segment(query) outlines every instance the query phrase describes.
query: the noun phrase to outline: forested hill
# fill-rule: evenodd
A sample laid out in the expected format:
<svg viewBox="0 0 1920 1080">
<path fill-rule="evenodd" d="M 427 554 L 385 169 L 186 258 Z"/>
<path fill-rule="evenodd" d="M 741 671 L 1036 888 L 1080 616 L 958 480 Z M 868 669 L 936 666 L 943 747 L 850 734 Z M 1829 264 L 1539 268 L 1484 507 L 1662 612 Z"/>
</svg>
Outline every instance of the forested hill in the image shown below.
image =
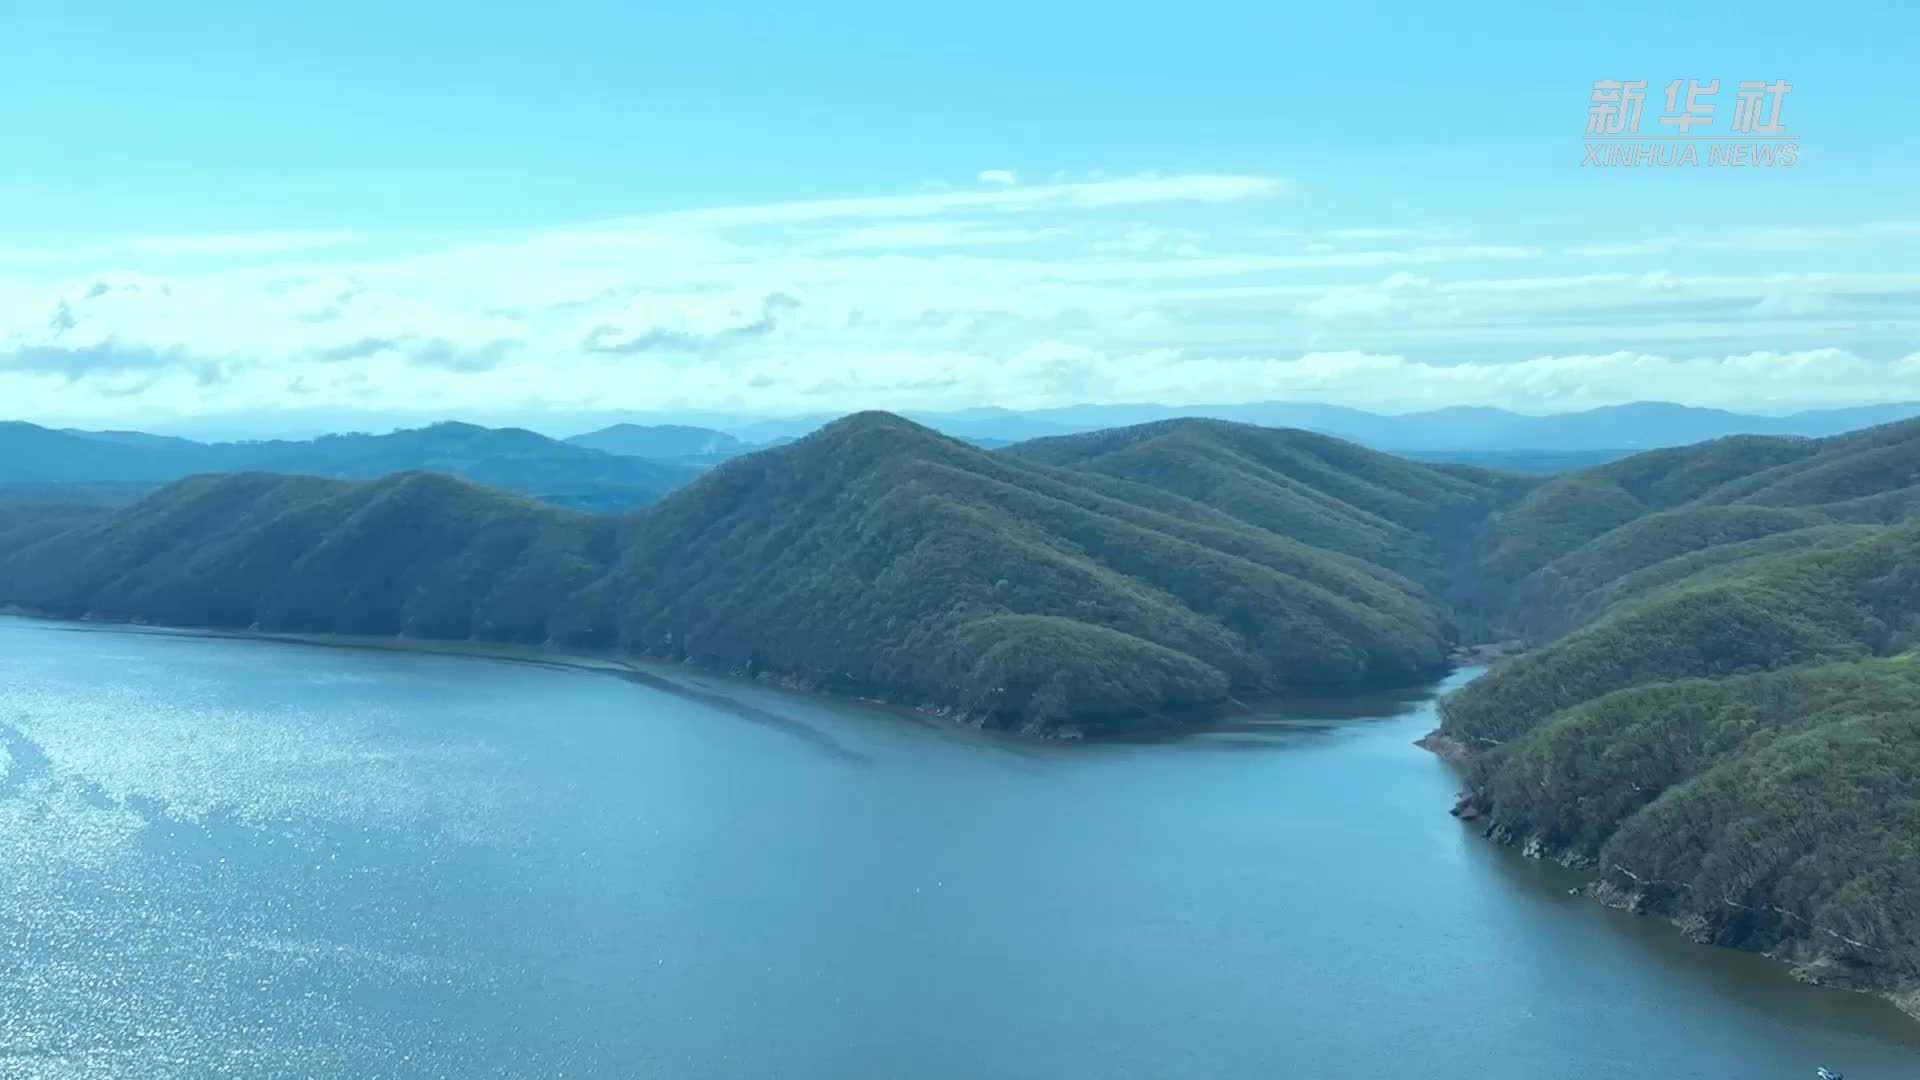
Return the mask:
<svg viewBox="0 0 1920 1080">
<path fill-rule="evenodd" d="M 1618 902 L 1674 918 L 1701 939 L 1777 953 L 1824 981 L 1907 993 L 1920 1006 L 1920 692 L 1916 692 L 1914 651 L 1920 640 L 1920 425 L 1909 422 L 1820 441 L 1743 438 L 1648 454 L 1550 481 L 1490 520 L 1481 541 L 1498 621 L 1550 644 L 1493 672 L 1445 702 L 1443 733 L 1474 756 L 1465 812 L 1482 818 L 1492 834 L 1603 871 L 1603 893 Z"/>
<path fill-rule="evenodd" d="M 982 450 L 885 413 L 847 417 L 794 444 L 726 463 L 649 509 L 620 517 L 579 514 L 427 473 L 364 483 L 252 474 L 188 479 L 112 515 L 0 530 L 0 601 L 54 614 L 204 625 L 609 646 L 951 711 L 991 724 L 1032 730 L 1111 729 L 1203 716 L 1232 699 L 1298 688 L 1413 684 L 1440 671 L 1455 637 L 1447 604 L 1434 587 L 1451 552 L 1419 525 L 1444 522 L 1449 531 L 1523 492 L 1531 482 L 1409 463 L 1321 438 L 1299 452 L 1287 433 L 1213 423 L 1154 425 L 1130 457 L 1137 477 Z M 1212 488 L 1198 491 L 1169 478 L 1205 457 Z M 1246 497 L 1227 497 L 1237 475 Z"/>
<path fill-rule="evenodd" d="M 1461 466 L 1420 464 L 1315 433 L 1201 419 L 1164 421 L 1086 434 L 1034 440 L 1001 451 L 1022 460 L 1128 481 L 1186 500 L 1196 501 L 1251 526 L 1396 567 L 1420 579 L 1448 587 L 1477 579 L 1471 571 L 1455 566 L 1470 533 L 1495 509 L 1530 491 L 1539 481 Z"/>
<path fill-rule="evenodd" d="M 1422 539 L 1408 535 L 1352 555 L 1143 485 L 980 450 L 891 415 L 861 413 L 787 447 L 729 463 L 648 512 L 619 574 L 621 638 L 650 652 L 683 653 L 713 665 L 777 671 L 852 693 L 873 687 L 1030 728 L 1065 718 L 1125 717 L 1149 702 L 1154 710 L 1187 710 L 1237 694 L 1263 694 L 1291 686 L 1400 684 L 1441 667 L 1450 638 L 1444 610 L 1427 589 L 1395 568 L 1424 561 Z M 1332 512 L 1363 516 L 1325 491 Z"/>
<path fill-rule="evenodd" d="M 26 535 L 24 523 L 0 531 L 0 602 L 47 614 L 189 626 L 530 642 L 568 635 L 587 621 L 574 597 L 591 591 L 613 558 L 622 518 L 571 511 L 432 473 L 408 473 L 365 483 L 263 473 L 191 477 L 116 513 L 85 513 L 68 527 Z"/>
</svg>

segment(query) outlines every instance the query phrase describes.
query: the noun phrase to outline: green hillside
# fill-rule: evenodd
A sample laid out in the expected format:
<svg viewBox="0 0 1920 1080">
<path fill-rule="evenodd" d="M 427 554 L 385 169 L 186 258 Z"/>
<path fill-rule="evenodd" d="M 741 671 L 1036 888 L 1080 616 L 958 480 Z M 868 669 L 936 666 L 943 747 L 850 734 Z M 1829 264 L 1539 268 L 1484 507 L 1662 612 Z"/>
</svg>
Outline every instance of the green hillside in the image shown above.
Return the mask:
<svg viewBox="0 0 1920 1080">
<path fill-rule="evenodd" d="M 576 513 L 433 474 L 411 473 L 363 484 L 306 477 L 248 474 L 188 479 L 111 516 L 89 515 L 72 528 L 42 532 L 0 549 L 0 601 L 55 615 L 198 626 L 540 642 L 554 635 L 572 612 L 571 595 L 594 584 L 611 556 L 618 519 Z"/>
<path fill-rule="evenodd" d="M 1408 686 L 1441 671 L 1457 634 L 1432 589 L 1441 550 L 1416 525 L 1466 521 L 1516 483 L 1471 470 L 1431 468 L 1313 437 L 1310 454 L 1287 445 L 1291 435 L 1228 424 L 1163 425 L 1130 459 L 1151 479 L 1156 452 L 1175 466 L 1210 456 L 1222 496 L 1239 466 L 1249 500 L 1216 510 L 1177 488 L 980 449 L 887 414 L 859 414 L 785 447 L 727 462 L 647 511 L 621 517 L 578 514 L 428 474 L 407 474 L 366 484 L 257 474 L 188 479 L 114 515 L 12 547 L 0 559 L 0 600 L 51 613 L 186 624 L 562 643 L 612 647 L 950 711 L 983 723 L 1031 730 L 1119 728 L 1197 718 L 1234 699 L 1304 687 Z M 1316 509 L 1326 527 L 1268 516 L 1266 497 Z M 1351 553 L 1339 541 L 1366 532 L 1372 542 Z"/>
<path fill-rule="evenodd" d="M 1920 641 L 1920 522 L 1911 517 L 1920 470 L 1920 426 L 1910 422 L 1820 441 L 1741 439 L 1644 455 L 1552 481 L 1489 521 L 1479 543 L 1510 585 L 1489 618 L 1545 644 L 1446 699 L 1441 733 L 1472 756 L 1465 812 L 1484 821 L 1490 835 L 1599 870 L 1602 896 L 1672 918 L 1702 940 L 1762 950 L 1793 960 L 1811 977 L 1845 986 L 1907 991 L 1920 981 L 1920 689 L 1912 652 Z"/>
<path fill-rule="evenodd" d="M 716 667 L 779 672 L 822 687 L 936 704 L 1012 727 L 1041 728 L 1064 722 L 1114 725 L 1234 694 L 1264 694 L 1295 686 L 1400 685 L 1443 667 L 1450 636 L 1440 611 L 1420 585 L 1376 563 L 1263 530 L 1184 498 L 983 451 L 883 413 L 844 419 L 789 447 L 728 463 L 647 513 L 617 577 L 622 642 L 646 652 L 689 657 Z M 1130 688 L 1116 700 L 1109 689 L 1117 680 Z"/>
<path fill-rule="evenodd" d="M 1677 678 L 1731 675 L 1821 660 L 1856 659 L 1896 652 L 1910 644 L 1920 613 L 1920 525 L 1875 529 L 1852 543 L 1807 551 L 1794 550 L 1743 561 L 1736 571 L 1701 582 L 1684 581 L 1621 602 L 1602 617 L 1452 696 L 1446 704 L 1447 730 L 1469 740 L 1503 742 L 1523 733 L 1555 712 L 1617 689 Z"/>
<path fill-rule="evenodd" d="M 1481 758 L 1474 767 L 1474 806 L 1504 839 L 1527 842 L 1567 860 L 1601 868 L 1603 891 L 1617 902 L 1677 919 L 1699 940 L 1769 952 L 1806 964 L 1822 980 L 1864 988 L 1899 989 L 1920 977 L 1920 693 L 1920 665 L 1909 656 L 1853 663 L 1831 663 L 1731 678 L 1667 681 L 1607 694 L 1558 713 L 1500 754 Z"/>
<path fill-rule="evenodd" d="M 1456 465 L 1429 465 L 1370 451 L 1356 445 L 1306 431 L 1269 429 L 1215 420 L 1173 420 L 1086 434 L 1034 440 L 1001 451 L 1005 455 L 1152 488 L 1175 501 L 1159 505 L 1186 516 L 1193 502 L 1258 529 L 1363 558 L 1415 579 L 1447 602 L 1464 626 L 1470 601 L 1482 586 L 1480 570 L 1467 559 L 1471 539 L 1489 513 L 1535 488 L 1538 479 Z"/>
</svg>

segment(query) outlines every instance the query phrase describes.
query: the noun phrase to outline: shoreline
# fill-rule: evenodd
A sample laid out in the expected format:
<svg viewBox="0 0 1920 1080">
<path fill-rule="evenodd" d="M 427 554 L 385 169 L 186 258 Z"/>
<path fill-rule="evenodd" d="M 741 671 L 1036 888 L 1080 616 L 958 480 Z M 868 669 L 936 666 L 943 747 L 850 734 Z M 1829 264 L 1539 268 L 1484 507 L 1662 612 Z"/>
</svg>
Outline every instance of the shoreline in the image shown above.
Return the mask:
<svg viewBox="0 0 1920 1080">
<path fill-rule="evenodd" d="M 1784 966 L 1796 981 L 1828 990 L 1867 995 L 1884 999 L 1915 1022 L 1920 1022 L 1920 986 L 1903 989 L 1848 984 L 1823 978 L 1820 972 L 1833 966 L 1829 958 L 1817 955 L 1810 959 L 1800 959 L 1772 951 L 1722 945 L 1699 939 L 1696 928 L 1703 924 L 1700 916 L 1650 911 L 1641 909 L 1641 895 L 1615 886 L 1603 878 L 1595 878 L 1581 892 L 1596 903 L 1640 917 L 1651 918 L 1671 926 L 1692 944 L 1705 947 L 1728 948 L 1766 958 Z M 1523 857 L 1543 859 L 1554 857 L 1535 840 L 1522 850 Z M 1563 865 L 1575 865 L 1559 859 Z"/>
<path fill-rule="evenodd" d="M 1915 1023 L 1920 1023 L 1920 986 L 1900 989 L 1847 985 L 1821 979 L 1821 959 L 1800 960 L 1769 951 L 1701 941 L 1689 927 L 1699 918 L 1645 910 L 1640 905 L 1640 896 L 1611 885 L 1602 875 L 1590 878 L 1578 892 L 1596 904 L 1665 923 L 1695 946 L 1730 949 L 1763 957 L 1785 966 L 1795 980 L 1828 990 L 1882 997 Z M 1536 838 L 1523 841 L 1498 822 L 1486 817 L 1473 803 L 1473 791 L 1461 790 L 1450 813 L 1486 841 L 1533 861 L 1553 861 L 1570 869 L 1594 871 L 1590 861 L 1568 859 L 1551 851 Z M 1465 767 L 1474 756 L 1468 746 L 1436 729 L 1413 743 L 1456 767 Z"/>
<path fill-rule="evenodd" d="M 962 712 L 950 706 L 909 702 L 825 689 L 802 677 L 764 670 L 753 672 L 729 671 L 686 660 L 676 661 L 613 649 L 586 649 L 552 643 L 533 644 L 464 639 L 352 634 L 186 626 L 88 615 L 76 617 L 52 614 L 12 605 L 0 605 L 0 615 L 65 627 L 74 632 L 120 632 L 461 657 L 612 675 L 640 681 L 663 691 L 710 699 L 720 691 L 688 683 L 689 674 L 764 691 L 776 691 L 824 702 L 859 705 L 896 714 L 905 713 L 920 721 L 1034 743 L 1119 743 L 1163 740 L 1225 728 L 1235 721 L 1295 699 L 1277 693 L 1248 699 L 1233 697 L 1188 714 L 1150 713 L 1121 726 L 1105 726 L 1083 720 L 1050 726 L 994 727 L 987 716 Z M 1416 692 L 1428 684 L 1405 687 L 1343 687 L 1349 693 Z M 1448 667 L 1433 674 L 1434 684 L 1463 667 L 1480 665 L 1450 656 Z M 1325 697 L 1325 689 L 1300 688 L 1300 698 Z"/>
</svg>

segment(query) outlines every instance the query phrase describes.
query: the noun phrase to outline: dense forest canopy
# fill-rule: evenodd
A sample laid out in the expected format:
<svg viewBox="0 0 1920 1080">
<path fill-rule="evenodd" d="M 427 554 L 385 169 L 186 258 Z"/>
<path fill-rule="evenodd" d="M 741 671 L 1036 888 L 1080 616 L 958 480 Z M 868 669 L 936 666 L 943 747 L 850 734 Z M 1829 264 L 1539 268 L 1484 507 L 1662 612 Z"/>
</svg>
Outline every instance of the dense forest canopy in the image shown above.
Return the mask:
<svg viewBox="0 0 1920 1080">
<path fill-rule="evenodd" d="M 487 639 L 619 648 L 952 711 L 990 724 L 1035 730 L 1125 727 L 1202 716 L 1231 700 L 1304 686 L 1410 685 L 1441 671 L 1456 636 L 1443 573 L 1487 511 L 1533 483 L 1472 469 L 1415 464 L 1321 437 L 1199 420 L 1138 428 L 1125 459 L 1081 457 L 1071 445 L 995 454 L 889 414 L 850 416 L 792 444 L 728 461 L 646 511 L 620 516 L 583 514 L 421 472 L 364 483 L 255 473 L 186 479 L 117 514 L 39 521 L 0 551 L 0 600 L 53 614 L 220 626 Z"/>
<path fill-rule="evenodd" d="M 1547 482 L 1490 520 L 1482 538 L 1496 623 L 1545 643 L 1445 701 L 1443 735 L 1472 756 L 1465 812 L 1484 821 L 1490 834 L 1602 872 L 1601 891 L 1620 903 L 1671 917 L 1703 940 L 1767 951 L 1797 962 L 1807 976 L 1836 984 L 1912 993 L 1920 987 L 1920 689 L 1915 664 L 1920 628 L 1920 425 L 1911 422 L 1817 441 L 1742 438 L 1642 455 Z"/>
</svg>

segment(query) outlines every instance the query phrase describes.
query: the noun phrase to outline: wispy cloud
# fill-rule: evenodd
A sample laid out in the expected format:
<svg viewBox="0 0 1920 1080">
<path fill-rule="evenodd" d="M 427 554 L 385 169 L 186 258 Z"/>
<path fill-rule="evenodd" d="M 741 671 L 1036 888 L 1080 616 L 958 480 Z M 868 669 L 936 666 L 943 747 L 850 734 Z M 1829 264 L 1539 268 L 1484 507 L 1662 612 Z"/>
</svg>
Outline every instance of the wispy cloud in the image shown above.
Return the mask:
<svg viewBox="0 0 1920 1080">
<path fill-rule="evenodd" d="M 1786 253 L 1809 252 L 1827 248 L 1904 242 L 1920 237 L 1920 221 L 1887 221 L 1835 226 L 1785 226 L 1745 227 L 1692 236 L 1667 236 L 1628 241 L 1567 245 L 1562 253 L 1581 257 L 1635 257 L 1666 254 L 1678 251 Z"/>
<path fill-rule="evenodd" d="M 1092 210 L 1180 203 L 1227 203 L 1277 196 L 1287 191 L 1286 181 L 1273 177 L 1231 174 L 1190 174 L 1167 176 L 1147 176 L 1021 186 L 999 184 L 988 190 L 951 190 L 892 195 L 701 209 L 666 213 L 637 221 L 672 226 L 724 227 L 783 224 L 863 218 L 932 217 L 956 211 L 1026 213 L 1066 210 Z"/>
<path fill-rule="evenodd" d="M 1726 231 L 1648 240 L 1503 234 L 1498 228 L 1318 222 L 1279 178 L 1217 172 L 1021 181 L 1009 168 L 906 194 L 678 210 L 444 243 L 324 232 L 150 236 L 0 263 L 0 397 L 15 415 L 135 422 L 164 413 L 435 408 L 451 413 L 634 407 L 779 411 L 1054 404 L 1077 400 L 1225 401 L 1288 397 L 1388 406 L 1463 402 L 1566 408 L 1658 394 L 1706 403 L 1747 406 L 1790 397 L 1823 404 L 1919 394 L 1912 343 L 1920 338 L 1920 265 L 1907 253 L 1911 222 Z M 1880 244 L 1875 272 L 1817 273 L 1795 245 Z"/>
</svg>

